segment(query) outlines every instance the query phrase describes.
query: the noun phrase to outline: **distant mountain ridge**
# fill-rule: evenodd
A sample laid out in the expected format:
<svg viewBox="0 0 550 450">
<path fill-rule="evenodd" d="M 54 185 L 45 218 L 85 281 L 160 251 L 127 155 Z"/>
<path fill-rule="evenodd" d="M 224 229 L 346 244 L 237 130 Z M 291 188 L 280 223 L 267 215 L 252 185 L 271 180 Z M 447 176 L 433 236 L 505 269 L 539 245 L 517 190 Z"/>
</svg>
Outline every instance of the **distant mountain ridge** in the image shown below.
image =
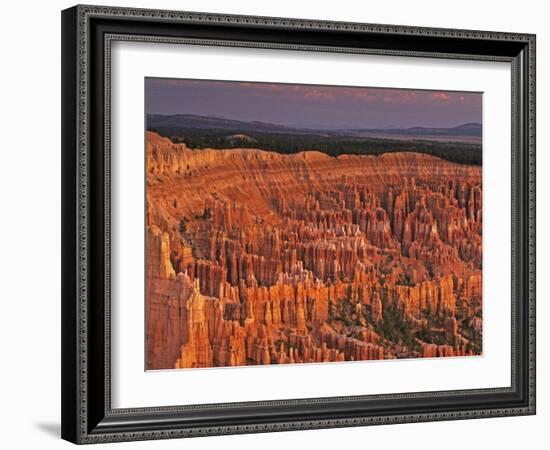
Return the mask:
<svg viewBox="0 0 550 450">
<path fill-rule="evenodd" d="M 162 115 L 156 114 L 149 114 L 147 117 L 147 126 L 149 129 L 154 128 L 172 128 L 195 129 L 209 129 L 224 130 L 234 132 L 262 132 L 297 133 L 316 131 L 304 128 L 297 128 L 257 121 L 242 121 L 217 117 L 188 114 Z"/>
<path fill-rule="evenodd" d="M 366 132 L 403 135 L 430 135 L 453 136 L 477 136 L 481 137 L 482 133 L 482 125 L 479 123 L 471 122 L 456 126 L 444 128 L 436 127 L 424 127 L 418 126 L 406 128 L 389 128 L 381 129 L 383 128 L 365 129 L 352 129 L 347 131 L 359 132 L 363 133 Z"/>
<path fill-rule="evenodd" d="M 234 133 L 253 132 L 294 134 L 332 134 L 355 135 L 375 135 L 379 134 L 390 135 L 404 135 L 413 137 L 432 136 L 465 136 L 482 137 L 482 124 L 473 122 L 445 128 L 437 127 L 425 127 L 419 126 L 404 128 L 357 128 L 323 129 L 316 127 L 294 127 L 258 121 L 243 121 L 218 117 L 189 114 L 176 114 L 172 115 L 151 114 L 147 116 L 147 129 L 168 128 L 214 130 L 226 130 Z"/>
</svg>

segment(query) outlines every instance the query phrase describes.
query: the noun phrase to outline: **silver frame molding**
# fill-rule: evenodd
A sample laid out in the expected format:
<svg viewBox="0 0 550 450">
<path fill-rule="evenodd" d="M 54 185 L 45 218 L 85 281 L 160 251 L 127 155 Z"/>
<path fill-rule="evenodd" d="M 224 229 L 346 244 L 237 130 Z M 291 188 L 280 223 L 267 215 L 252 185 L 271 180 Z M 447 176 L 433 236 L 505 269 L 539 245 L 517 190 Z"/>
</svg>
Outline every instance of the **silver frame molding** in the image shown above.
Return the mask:
<svg viewBox="0 0 550 450">
<path fill-rule="evenodd" d="M 242 16 L 78 5 L 62 13 L 63 36 L 62 61 L 63 87 L 62 173 L 63 271 L 62 290 L 62 437 L 77 444 L 186 437 L 478 418 L 535 414 L 535 35 L 523 34 L 247 16 Z M 510 62 L 512 69 L 512 383 L 509 388 L 501 388 L 238 403 L 125 409 L 112 409 L 111 404 L 110 314 L 111 309 L 110 286 L 110 149 L 111 44 L 116 41 L 125 41 L 276 49 Z M 451 399 L 454 405 L 446 408 L 441 399 Z M 396 408 L 388 411 L 385 405 L 394 403 Z"/>
</svg>

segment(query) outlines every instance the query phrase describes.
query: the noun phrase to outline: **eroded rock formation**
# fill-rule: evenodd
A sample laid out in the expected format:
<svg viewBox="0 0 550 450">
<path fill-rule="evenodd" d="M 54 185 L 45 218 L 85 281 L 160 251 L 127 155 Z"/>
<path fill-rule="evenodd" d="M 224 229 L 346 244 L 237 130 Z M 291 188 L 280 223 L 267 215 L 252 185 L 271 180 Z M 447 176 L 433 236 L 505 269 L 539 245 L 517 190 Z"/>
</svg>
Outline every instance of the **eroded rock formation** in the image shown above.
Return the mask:
<svg viewBox="0 0 550 450">
<path fill-rule="evenodd" d="M 152 369 L 344 361 L 414 357 L 460 356 L 481 354 L 482 238 L 482 196 L 480 167 L 453 164 L 421 153 L 392 153 L 377 157 L 345 155 L 335 158 L 313 151 L 290 155 L 251 149 L 194 150 L 147 132 L 147 368 Z"/>
</svg>

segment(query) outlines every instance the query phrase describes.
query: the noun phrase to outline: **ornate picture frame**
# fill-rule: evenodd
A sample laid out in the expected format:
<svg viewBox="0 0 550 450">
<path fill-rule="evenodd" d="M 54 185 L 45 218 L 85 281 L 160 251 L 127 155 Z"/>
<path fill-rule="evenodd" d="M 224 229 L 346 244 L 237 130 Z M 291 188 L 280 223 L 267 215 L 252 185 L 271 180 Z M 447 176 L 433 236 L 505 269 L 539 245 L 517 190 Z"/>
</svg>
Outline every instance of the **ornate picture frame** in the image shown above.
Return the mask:
<svg viewBox="0 0 550 450">
<path fill-rule="evenodd" d="M 106 7 L 78 5 L 62 12 L 62 437 L 77 444 L 278 431 L 535 414 L 535 36 L 530 34 L 442 29 L 386 25 Z M 209 46 L 308 51 L 458 60 L 501 61 L 511 64 L 511 145 L 512 151 L 511 194 L 512 240 L 511 386 L 460 390 L 310 398 L 245 402 L 123 408 L 112 408 L 111 301 L 111 123 L 110 118 L 111 84 L 111 45 L 118 41 L 130 41 Z"/>
</svg>

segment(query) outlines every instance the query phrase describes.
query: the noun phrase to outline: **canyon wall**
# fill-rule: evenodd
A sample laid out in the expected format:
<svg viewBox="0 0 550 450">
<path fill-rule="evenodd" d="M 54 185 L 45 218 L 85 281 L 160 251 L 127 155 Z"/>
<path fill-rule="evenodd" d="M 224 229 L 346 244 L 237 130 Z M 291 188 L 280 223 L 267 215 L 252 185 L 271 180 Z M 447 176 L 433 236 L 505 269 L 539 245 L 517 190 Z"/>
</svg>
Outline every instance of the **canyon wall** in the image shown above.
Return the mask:
<svg viewBox="0 0 550 450">
<path fill-rule="evenodd" d="M 420 153 L 391 153 L 376 157 L 346 155 L 335 158 L 316 151 L 287 155 L 253 149 L 196 150 L 147 132 L 146 334 L 147 368 L 153 369 L 344 361 L 399 358 L 459 356 L 481 354 L 482 266 L 482 192 L 480 167 L 455 164 Z"/>
</svg>

